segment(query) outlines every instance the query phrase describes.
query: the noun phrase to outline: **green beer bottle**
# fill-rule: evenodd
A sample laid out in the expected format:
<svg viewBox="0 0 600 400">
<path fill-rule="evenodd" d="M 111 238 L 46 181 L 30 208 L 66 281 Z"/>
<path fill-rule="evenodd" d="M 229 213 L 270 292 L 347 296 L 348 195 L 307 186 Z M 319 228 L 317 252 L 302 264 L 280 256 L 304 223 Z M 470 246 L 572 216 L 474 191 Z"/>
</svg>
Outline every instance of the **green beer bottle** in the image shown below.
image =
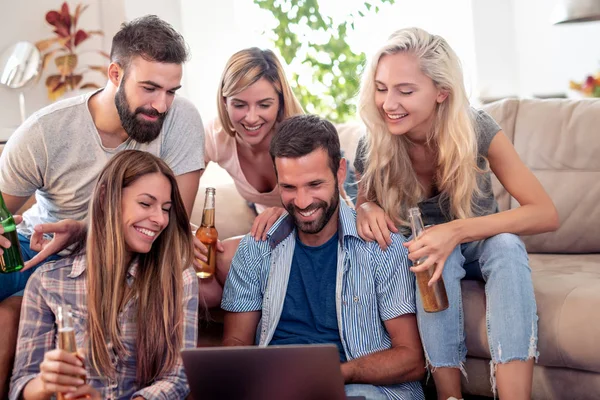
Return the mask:
<svg viewBox="0 0 600 400">
<path fill-rule="evenodd" d="M 24 264 L 22 259 L 16 225 L 12 216 L 5 205 L 1 192 L 0 195 L 0 223 L 4 230 L 4 236 L 11 241 L 11 247 L 7 249 L 3 249 L 3 253 L 0 257 L 0 273 L 9 273 L 18 271 L 22 269 Z"/>
</svg>

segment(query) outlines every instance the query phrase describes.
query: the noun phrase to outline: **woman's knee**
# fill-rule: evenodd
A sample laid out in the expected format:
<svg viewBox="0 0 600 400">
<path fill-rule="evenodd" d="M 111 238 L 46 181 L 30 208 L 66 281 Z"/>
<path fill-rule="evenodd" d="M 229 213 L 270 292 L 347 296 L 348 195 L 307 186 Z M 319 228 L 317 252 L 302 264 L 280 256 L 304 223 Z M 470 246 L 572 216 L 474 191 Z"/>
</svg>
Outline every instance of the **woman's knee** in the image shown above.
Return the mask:
<svg viewBox="0 0 600 400">
<path fill-rule="evenodd" d="M 510 233 L 501 233 L 486 239 L 485 238 L 483 253 L 496 252 L 502 254 L 522 254 L 527 255 L 526 250 L 523 242 L 518 235 Z"/>
</svg>

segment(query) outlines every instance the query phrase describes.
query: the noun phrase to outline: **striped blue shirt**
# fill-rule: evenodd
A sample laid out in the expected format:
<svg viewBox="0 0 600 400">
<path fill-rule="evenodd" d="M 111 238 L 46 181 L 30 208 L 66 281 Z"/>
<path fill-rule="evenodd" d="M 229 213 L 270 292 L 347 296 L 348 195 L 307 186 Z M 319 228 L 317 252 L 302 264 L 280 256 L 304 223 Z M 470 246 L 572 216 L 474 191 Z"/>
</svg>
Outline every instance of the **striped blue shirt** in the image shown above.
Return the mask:
<svg viewBox="0 0 600 400">
<path fill-rule="evenodd" d="M 336 309 L 341 341 L 348 360 L 391 348 L 391 341 L 383 322 L 402 315 L 416 312 L 414 275 L 410 272 L 406 249 L 402 245 L 406 238 L 399 234 L 392 234 L 392 244 L 386 251 L 382 251 L 376 242 L 365 242 L 359 237 L 356 227 L 356 213 L 340 200 L 338 231 L 339 235 L 336 282 Z M 261 346 L 267 346 L 271 340 L 279 322 L 285 298 L 295 246 L 296 232 L 293 219 L 285 213 L 269 230 L 266 241 L 256 241 L 248 234 L 242 239 L 232 262 L 223 293 L 222 308 L 227 311 L 238 312 L 263 311 L 256 335 L 256 343 Z M 409 382 L 395 385 L 380 386 L 389 399 L 425 399 L 419 382 Z"/>
</svg>

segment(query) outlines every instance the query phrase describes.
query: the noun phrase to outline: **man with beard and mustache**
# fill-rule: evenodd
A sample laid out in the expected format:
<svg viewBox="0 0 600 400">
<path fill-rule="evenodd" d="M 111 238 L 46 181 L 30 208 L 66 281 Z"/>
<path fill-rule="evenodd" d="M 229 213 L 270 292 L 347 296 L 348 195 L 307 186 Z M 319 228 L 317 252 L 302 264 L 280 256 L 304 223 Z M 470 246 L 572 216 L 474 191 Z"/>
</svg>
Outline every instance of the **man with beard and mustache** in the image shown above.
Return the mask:
<svg viewBox="0 0 600 400">
<path fill-rule="evenodd" d="M 35 266 L 67 247 L 85 233 L 88 202 L 98 175 L 109 159 L 119 152 L 128 149 L 147 151 L 163 159 L 175 173 L 187 213 L 191 213 L 204 163 L 204 137 L 203 124 L 196 108 L 188 100 L 176 96 L 176 91 L 181 87 L 182 67 L 188 56 L 187 46 L 182 36 L 169 24 L 155 16 L 146 16 L 124 24 L 113 38 L 106 86 L 98 91 L 59 101 L 34 113 L 11 136 L 0 158 L 0 190 L 10 211 L 15 214 L 34 193 L 37 202 L 21 217 L 18 232 L 27 271 L 0 275 L 0 318 L 0 322 L 5 328 L 12 327 L 2 343 L 0 350 L 0 396 L 4 390 L 3 383 L 10 370 L 10 362 L 14 349 L 21 296 L 8 297 L 23 289 Z M 0 252 L 10 245 L 0 226 Z"/>
<path fill-rule="evenodd" d="M 378 399 L 398 398 L 407 399 L 424 398 L 420 381 L 425 371 L 425 363 L 415 317 L 414 276 L 409 270 L 407 251 L 402 245 L 406 240 L 401 234 L 391 234 L 392 244 L 383 252 L 375 242 L 364 242 L 357 233 L 355 212 L 339 197 L 339 186 L 346 176 L 346 161 L 341 157 L 340 144 L 336 129 L 331 123 L 313 115 L 301 115 L 282 121 L 270 145 L 270 153 L 275 165 L 282 203 L 287 211 L 269 230 L 266 241 L 256 241 L 249 234 L 243 238 L 232 262 L 223 293 L 222 308 L 226 310 L 223 345 L 270 345 L 328 343 L 335 344 L 338 348 L 347 395 Z"/>
</svg>

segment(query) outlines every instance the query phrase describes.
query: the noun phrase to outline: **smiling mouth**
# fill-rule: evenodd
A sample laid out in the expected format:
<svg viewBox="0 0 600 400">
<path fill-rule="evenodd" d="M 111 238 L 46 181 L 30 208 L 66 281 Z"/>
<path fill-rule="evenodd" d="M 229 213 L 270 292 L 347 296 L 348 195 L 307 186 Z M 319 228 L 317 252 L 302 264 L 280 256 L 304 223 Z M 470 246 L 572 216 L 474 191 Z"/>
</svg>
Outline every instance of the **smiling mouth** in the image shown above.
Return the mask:
<svg viewBox="0 0 600 400">
<path fill-rule="evenodd" d="M 150 238 L 154 238 L 157 234 L 157 232 L 143 228 L 138 227 L 134 227 L 136 230 L 137 231 Z"/>
<path fill-rule="evenodd" d="M 255 126 L 250 126 L 242 124 L 242 125 L 244 128 L 246 130 L 250 132 L 254 132 L 260 129 L 263 125 L 264 124 L 260 124 Z"/>
<path fill-rule="evenodd" d="M 392 114 L 386 113 L 386 116 L 390 119 L 395 120 L 399 120 L 409 115 L 407 114 L 409 113 L 396 114 Z"/>
<path fill-rule="evenodd" d="M 300 215 L 306 218 L 312 216 L 317 210 L 318 212 L 318 208 L 314 208 L 314 209 L 307 211 L 297 211 Z"/>
</svg>

